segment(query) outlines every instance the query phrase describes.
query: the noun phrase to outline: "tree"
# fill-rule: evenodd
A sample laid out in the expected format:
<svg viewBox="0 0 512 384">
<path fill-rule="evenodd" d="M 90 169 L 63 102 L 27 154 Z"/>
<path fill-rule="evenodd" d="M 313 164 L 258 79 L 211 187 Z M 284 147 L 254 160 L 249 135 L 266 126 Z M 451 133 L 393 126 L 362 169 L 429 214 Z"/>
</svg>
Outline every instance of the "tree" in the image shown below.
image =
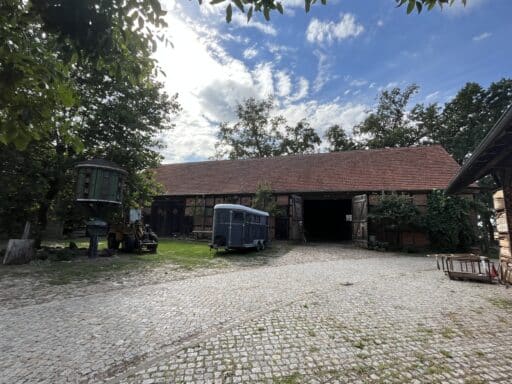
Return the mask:
<svg viewBox="0 0 512 384">
<path fill-rule="evenodd" d="M 12 143 L 19 149 L 25 148 L 31 140 L 40 138 L 52 128 L 54 121 L 55 111 L 71 106 L 74 101 L 72 86 L 67 79 L 68 69 L 61 59 L 54 52 L 56 40 L 46 35 L 39 23 L 27 14 L 25 2 L 12 0 L 8 1 L 3 0 L 0 5 L 0 142 L 5 144 Z"/>
<path fill-rule="evenodd" d="M 438 136 L 438 140 L 454 158 L 460 165 L 481 140 L 487 131 L 487 127 L 485 113 L 485 91 L 478 83 L 467 83 L 457 94 L 452 100 L 445 105 L 442 115 L 442 123 L 439 128 Z"/>
<path fill-rule="evenodd" d="M 282 143 L 283 137 L 279 130 L 287 123 L 282 116 L 271 116 L 271 112 L 274 107 L 274 101 L 271 96 L 264 100 L 257 100 L 254 98 L 248 98 L 244 102 L 237 105 L 237 115 L 238 121 L 232 125 L 228 124 L 227 122 L 221 123 L 217 137 L 218 141 L 215 146 L 217 152 L 216 156 L 220 158 L 226 155 L 231 159 L 268 157 L 280 155 L 282 152 Z"/>
<path fill-rule="evenodd" d="M 0 142 L 6 144 L 12 143 L 19 149 L 25 149 L 31 140 L 41 140 L 53 129 L 55 116 L 78 103 L 69 74 L 78 61 L 89 62 L 98 68 L 102 68 L 113 76 L 123 70 L 130 75 L 130 81 L 136 83 L 144 80 L 138 63 L 144 58 L 155 70 L 155 63 L 148 53 L 156 49 L 156 38 L 164 39 L 153 30 L 165 26 L 164 14 L 157 0 L 140 0 L 124 2 L 113 0 L 1 0 L 0 5 L 0 39 L 2 46 L 0 52 Z M 67 125 L 62 125 L 61 130 L 63 140 L 76 146 L 74 136 L 66 132 Z M 121 55 L 125 61 L 118 60 Z"/>
<path fill-rule="evenodd" d="M 307 121 L 306 119 L 303 119 L 294 126 L 286 126 L 285 134 L 281 145 L 282 149 L 281 150 L 282 154 L 299 154 L 314 153 L 316 149 L 321 143 L 321 139 L 315 131 Z"/>
<path fill-rule="evenodd" d="M 441 114 L 442 108 L 435 103 L 424 106 L 424 104 L 416 104 L 411 110 L 409 114 L 409 118 L 417 127 L 416 131 L 417 133 L 417 144 L 421 144 L 423 145 L 435 143 L 439 143 L 439 128 L 441 124 Z"/>
<path fill-rule="evenodd" d="M 456 251 L 466 251 L 476 240 L 472 216 L 474 212 L 474 205 L 469 199 L 461 197 L 447 195 L 442 191 L 437 190 L 429 194 L 427 202 L 427 213 L 424 220 L 428 232 L 432 247 L 441 251 L 453 252 Z"/>
<path fill-rule="evenodd" d="M 467 159 L 500 117 L 512 103 L 512 79 L 503 79 L 493 83 L 486 89 L 476 83 L 467 83 L 452 100 L 445 104 L 436 136 L 436 141 L 443 145 L 460 165 Z"/>
<path fill-rule="evenodd" d="M 156 50 L 158 40 L 168 42 L 160 29 L 166 27 L 165 13 L 158 0 L 135 0 L 131 1 L 111 0 L 0 0 L 0 40 L 4 46 L 0 50 L 0 88 L 2 92 L 0 99 L 0 142 L 6 144 L 13 143 L 19 149 L 25 148 L 31 140 L 40 140 L 51 127 L 51 116 L 62 107 L 68 107 L 76 103 L 71 86 L 67 81 L 69 71 L 79 58 L 89 60 L 98 67 L 109 68 L 111 74 L 131 65 L 128 73 L 132 74 L 132 81 L 137 82 L 139 76 L 137 62 L 143 52 Z M 260 12 L 269 21 L 271 12 L 277 11 L 282 14 L 284 10 L 281 2 L 274 0 L 229 0 L 226 9 L 226 21 L 230 23 L 234 7 L 245 14 L 245 10 L 249 21 L 255 12 Z M 433 7 L 453 4 L 455 0 L 396 0 L 398 7 L 407 4 L 407 13 Z M 305 11 L 309 12 L 311 6 L 317 0 L 304 0 Z M 120 53 L 128 60 L 123 65 L 117 60 Z M 210 4 L 220 4 L 228 0 L 212 0 Z M 154 70 L 158 70 L 154 59 L 149 58 Z M 63 140 L 73 140 L 73 135 L 64 135 Z M 328 0 L 319 0 L 324 6 Z M 465 5 L 467 0 L 460 0 Z"/>
<path fill-rule="evenodd" d="M 329 152 L 336 152 L 341 151 L 352 150 L 357 148 L 356 144 L 351 138 L 347 137 L 345 130 L 343 129 L 341 125 L 336 124 L 328 128 L 326 132 L 325 137 L 329 143 L 329 149 L 328 147 Z"/>
<path fill-rule="evenodd" d="M 0 231 L 11 231 L 28 219 L 37 224 L 36 228 L 39 232 L 45 228 L 49 216 L 55 216 L 64 221 L 70 221 L 78 214 L 79 220 L 81 212 L 77 212 L 74 202 L 74 164 L 82 160 L 98 157 L 113 161 L 128 171 L 124 203 L 126 207 L 141 206 L 147 204 L 155 193 L 158 186 L 146 169 L 156 167 L 162 158 L 158 152 L 162 145 L 158 138 L 161 131 L 172 128 L 169 118 L 180 109 L 175 96 L 170 98 L 162 91 L 163 85 L 156 82 L 146 61 L 142 59 L 140 63 L 141 71 L 146 74 L 144 83 L 133 84 L 122 72 L 111 78 L 104 68 L 98 68 L 87 61 L 78 63 L 70 74 L 80 106 L 69 108 L 57 115 L 54 126 L 39 140 L 30 142 L 26 150 L 19 150 L 11 144 L 0 144 L 0 158 L 2 166 L 6 171 L 0 174 L 0 182 L 14 186 L 2 190 L 0 194 L 0 212 L 17 212 L 16 221 L 10 220 L 0 223 Z M 66 134 L 71 134 L 80 142 L 80 152 L 62 137 Z"/>
<path fill-rule="evenodd" d="M 486 89 L 475 83 L 467 83 L 450 102 L 446 104 L 441 114 L 438 129 L 433 137 L 435 141 L 443 145 L 459 164 L 463 164 L 470 156 L 485 136 L 512 103 L 512 79 L 503 79 L 493 83 Z M 494 214 L 491 191 L 497 187 L 492 177 L 488 176 L 478 181 L 478 184 L 481 188 L 475 196 L 476 203 L 475 208 L 480 220 L 479 233 L 483 250 L 486 251 L 494 239 L 494 232 L 493 223 Z"/>
<path fill-rule="evenodd" d="M 369 148 L 402 147 L 418 144 L 422 136 L 421 127 L 411 121 L 408 115 L 407 107 L 411 97 L 418 92 L 419 87 L 414 84 L 407 87 L 402 91 L 400 88 L 396 87 L 390 90 L 385 90 L 380 94 L 378 104 L 375 110 L 368 115 L 365 120 L 354 128 L 354 134 L 360 136 L 363 141 L 363 145 Z"/>
</svg>

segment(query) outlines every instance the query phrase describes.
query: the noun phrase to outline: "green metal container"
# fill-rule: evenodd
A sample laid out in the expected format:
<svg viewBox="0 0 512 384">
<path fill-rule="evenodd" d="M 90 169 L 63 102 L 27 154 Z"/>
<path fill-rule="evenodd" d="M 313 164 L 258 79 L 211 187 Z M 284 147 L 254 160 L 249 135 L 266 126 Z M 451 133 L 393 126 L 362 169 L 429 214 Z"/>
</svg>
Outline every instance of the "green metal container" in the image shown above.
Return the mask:
<svg viewBox="0 0 512 384">
<path fill-rule="evenodd" d="M 77 180 L 76 201 L 80 202 L 95 203 L 101 203 L 122 204 L 123 183 L 127 172 L 114 163 L 99 159 L 95 159 L 78 163 L 75 167 L 77 170 Z"/>
</svg>

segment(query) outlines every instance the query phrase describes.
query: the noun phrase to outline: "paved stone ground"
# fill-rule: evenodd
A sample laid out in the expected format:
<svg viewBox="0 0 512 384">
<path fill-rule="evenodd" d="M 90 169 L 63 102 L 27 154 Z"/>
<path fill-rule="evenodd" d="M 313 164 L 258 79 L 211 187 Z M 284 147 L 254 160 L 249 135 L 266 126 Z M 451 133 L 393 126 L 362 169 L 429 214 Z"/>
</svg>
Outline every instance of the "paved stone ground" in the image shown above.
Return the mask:
<svg viewBox="0 0 512 384">
<path fill-rule="evenodd" d="M 465 383 L 510 383 L 512 379 L 510 346 L 512 342 L 512 291 L 496 286 L 451 281 L 435 268 L 435 261 L 422 257 L 377 253 L 340 246 L 294 247 L 287 255 L 262 263 L 255 262 L 249 268 L 234 264 L 228 269 L 156 284 L 108 290 L 75 297 L 55 297 L 39 304 L 0 308 L 0 379 L 1 383 L 44 382 L 98 382 L 129 383 L 178 382 L 359 383 L 423 383 L 442 382 Z"/>
<path fill-rule="evenodd" d="M 272 249 L 262 253 L 239 255 L 235 254 L 219 255 L 213 263 L 207 267 L 196 267 L 189 269 L 181 267 L 170 262 L 162 265 L 153 265 L 114 273 L 98 278 L 93 281 L 81 280 L 62 285 L 53 285 L 48 283 L 48 279 L 33 273 L 33 269 L 21 269 L 15 274 L 8 275 L 4 278 L 0 278 L 0 307 L 7 308 L 17 308 L 22 306 L 39 304 L 63 298 L 83 296 L 115 290 L 144 286 L 220 273 L 224 273 L 266 266 L 277 266 L 321 261 L 336 260 L 342 258 L 355 258 L 382 257 L 382 253 L 375 253 L 353 252 L 352 248 L 342 244 L 316 245 L 308 245 L 308 252 L 296 251 L 290 252 L 290 245 L 285 242 L 275 242 Z M 110 260 L 99 258 L 94 263 L 110 262 Z M 13 266 L 0 266 L 2 268 L 9 269 Z M 56 269 L 59 264 L 54 262 Z M 84 263 L 91 262 L 86 259 Z"/>
</svg>

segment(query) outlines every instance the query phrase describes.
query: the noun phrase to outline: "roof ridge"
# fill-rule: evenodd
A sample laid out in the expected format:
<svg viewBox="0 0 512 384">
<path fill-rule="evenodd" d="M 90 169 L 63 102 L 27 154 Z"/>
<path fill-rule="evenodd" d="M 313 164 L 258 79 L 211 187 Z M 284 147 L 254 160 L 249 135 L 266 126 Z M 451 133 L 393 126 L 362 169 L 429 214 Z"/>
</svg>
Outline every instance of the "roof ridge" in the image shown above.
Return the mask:
<svg viewBox="0 0 512 384">
<path fill-rule="evenodd" d="M 276 156 L 233 159 L 221 159 L 205 160 L 186 162 L 168 163 L 159 165 L 157 168 L 169 166 L 183 165 L 185 164 L 189 165 L 211 163 L 216 163 L 223 162 L 221 163 L 248 161 L 265 161 L 284 158 L 293 158 L 321 156 L 350 153 L 359 152 L 371 153 L 388 151 L 391 152 L 408 151 L 422 149 L 422 150 L 437 147 L 444 148 L 439 144 L 432 144 L 430 145 L 423 145 L 403 147 L 390 147 L 370 149 L 359 149 L 340 151 L 296 154 L 291 154 Z"/>
</svg>

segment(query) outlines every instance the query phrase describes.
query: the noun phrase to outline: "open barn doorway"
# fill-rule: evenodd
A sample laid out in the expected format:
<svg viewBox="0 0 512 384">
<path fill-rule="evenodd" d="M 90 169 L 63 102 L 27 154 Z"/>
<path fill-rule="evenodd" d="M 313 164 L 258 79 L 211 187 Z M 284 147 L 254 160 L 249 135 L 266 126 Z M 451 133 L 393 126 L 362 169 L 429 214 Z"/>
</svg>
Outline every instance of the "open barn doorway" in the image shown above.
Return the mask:
<svg viewBox="0 0 512 384">
<path fill-rule="evenodd" d="M 350 199 L 338 199 L 334 200 L 304 200 L 304 222 L 305 236 L 308 241 L 348 241 L 352 239 L 351 226 L 352 202 Z"/>
</svg>

